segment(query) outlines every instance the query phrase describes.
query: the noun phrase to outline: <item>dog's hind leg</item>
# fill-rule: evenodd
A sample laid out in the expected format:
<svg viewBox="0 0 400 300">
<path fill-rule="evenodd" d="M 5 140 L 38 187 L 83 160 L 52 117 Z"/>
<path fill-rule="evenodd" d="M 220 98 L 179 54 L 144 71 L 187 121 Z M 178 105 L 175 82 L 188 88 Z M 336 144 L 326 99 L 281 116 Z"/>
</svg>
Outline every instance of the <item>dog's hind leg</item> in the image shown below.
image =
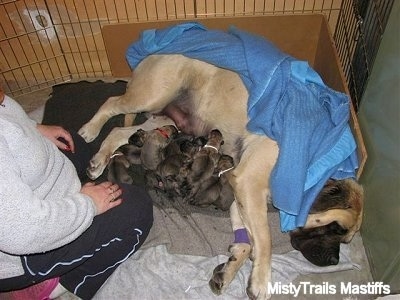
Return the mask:
<svg viewBox="0 0 400 300">
<path fill-rule="evenodd" d="M 126 94 L 119 96 L 114 96 L 107 99 L 106 101 L 99 109 L 89 122 L 83 125 L 77 133 L 84 138 L 86 142 L 90 142 L 94 140 L 99 134 L 101 129 L 106 122 L 112 117 L 116 115 L 124 113 L 121 109 L 122 107 L 120 103 L 122 103 L 122 99 L 127 96 Z"/>
<path fill-rule="evenodd" d="M 89 122 L 82 126 L 78 133 L 88 142 L 93 141 L 109 118 L 119 114 L 135 114 L 144 112 L 155 113 L 159 113 L 178 95 L 182 87 L 184 79 L 179 71 L 180 67 L 184 64 L 182 57 L 175 55 L 170 55 L 167 60 L 160 55 L 146 57 L 136 68 L 124 94 L 120 96 L 110 97 L 99 109 Z"/>
</svg>

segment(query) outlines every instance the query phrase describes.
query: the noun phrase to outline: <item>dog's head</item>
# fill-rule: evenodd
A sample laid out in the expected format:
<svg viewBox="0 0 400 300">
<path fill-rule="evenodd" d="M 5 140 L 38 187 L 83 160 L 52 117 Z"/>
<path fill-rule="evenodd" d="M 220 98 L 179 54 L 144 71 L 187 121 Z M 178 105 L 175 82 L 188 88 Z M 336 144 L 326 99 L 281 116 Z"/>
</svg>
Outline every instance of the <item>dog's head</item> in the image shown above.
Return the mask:
<svg viewBox="0 0 400 300">
<path fill-rule="evenodd" d="M 312 263 L 318 266 L 326 266 L 338 264 L 339 260 L 340 245 L 342 237 L 348 232 L 336 222 L 329 223 L 330 224 L 314 228 L 306 229 L 298 229 L 290 233 L 291 239 L 291 243 L 294 248 L 302 253 L 304 257 Z"/>
<path fill-rule="evenodd" d="M 296 229 L 290 233 L 292 246 L 301 252 L 312 263 L 319 266 L 327 266 L 339 263 L 339 257 L 340 243 L 346 243 L 350 242 L 354 235 L 360 228 L 362 220 L 363 206 L 363 190 L 361 186 L 352 179 L 347 179 L 343 180 L 329 180 L 317 197 L 311 209 L 305 227 Z"/>
<path fill-rule="evenodd" d="M 124 144 L 118 148 L 119 151 L 123 153 L 123 154 L 129 162 L 131 164 L 140 164 L 141 147 L 136 146 L 132 144 Z"/>
</svg>

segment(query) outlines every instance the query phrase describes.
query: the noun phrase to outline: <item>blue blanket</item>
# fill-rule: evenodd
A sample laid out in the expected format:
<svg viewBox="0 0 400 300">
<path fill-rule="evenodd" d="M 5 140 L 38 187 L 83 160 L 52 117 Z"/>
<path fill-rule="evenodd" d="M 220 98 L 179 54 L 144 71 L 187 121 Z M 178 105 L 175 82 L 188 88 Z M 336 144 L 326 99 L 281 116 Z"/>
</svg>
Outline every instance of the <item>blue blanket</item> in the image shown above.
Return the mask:
<svg viewBox="0 0 400 300">
<path fill-rule="evenodd" d="M 339 179 L 354 177 L 358 161 L 356 153 L 356 143 L 348 125 L 350 103 L 347 96 L 331 89 L 324 84 L 320 77 L 306 62 L 298 60 L 284 53 L 267 40 L 259 36 L 231 27 L 228 32 L 208 29 L 196 22 L 178 24 L 161 30 L 147 30 L 142 33 L 139 40 L 129 46 L 125 57 L 133 70 L 146 56 L 153 54 L 180 54 L 206 62 L 238 73 L 249 92 L 248 107 L 249 121 L 247 125 L 248 129 L 257 134 L 264 134 L 277 141 L 279 148 L 279 156 L 271 175 L 270 184 L 273 203 L 280 211 L 281 231 L 288 231 L 304 225 L 313 202 L 328 178 Z"/>
</svg>

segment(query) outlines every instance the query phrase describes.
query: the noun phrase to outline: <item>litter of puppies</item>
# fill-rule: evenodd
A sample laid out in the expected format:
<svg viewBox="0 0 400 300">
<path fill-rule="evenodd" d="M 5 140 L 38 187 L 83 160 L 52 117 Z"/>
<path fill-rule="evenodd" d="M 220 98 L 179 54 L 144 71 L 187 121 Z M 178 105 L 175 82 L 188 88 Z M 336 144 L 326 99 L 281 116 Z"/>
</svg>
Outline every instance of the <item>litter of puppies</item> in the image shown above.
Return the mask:
<svg viewBox="0 0 400 300">
<path fill-rule="evenodd" d="M 226 177 L 227 173 L 235 167 L 233 158 L 220 152 L 220 147 L 224 143 L 222 133 L 217 129 L 211 130 L 207 137 L 202 136 L 198 137 L 182 133 L 173 125 L 168 125 L 152 130 L 138 130 L 130 137 L 128 143 L 118 148 L 110 157 L 107 175 L 108 180 L 119 183 L 133 184 L 134 180 L 129 173 L 129 168 L 133 165 L 139 165 L 143 168 L 145 175 L 145 185 L 147 189 L 155 190 L 165 194 L 171 201 L 178 196 L 185 202 L 195 206 L 204 207 L 212 205 L 221 210 L 228 210 L 234 200 L 233 190 Z"/>
</svg>

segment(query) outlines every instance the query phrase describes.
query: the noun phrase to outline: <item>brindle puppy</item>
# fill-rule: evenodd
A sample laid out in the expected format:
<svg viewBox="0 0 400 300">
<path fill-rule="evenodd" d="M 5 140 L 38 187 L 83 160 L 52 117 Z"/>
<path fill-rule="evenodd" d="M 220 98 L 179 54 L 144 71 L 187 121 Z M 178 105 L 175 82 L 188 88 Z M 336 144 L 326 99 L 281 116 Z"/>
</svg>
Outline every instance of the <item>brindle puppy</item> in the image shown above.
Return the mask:
<svg viewBox="0 0 400 300">
<path fill-rule="evenodd" d="M 129 139 L 129 143 L 141 148 L 140 157 L 140 162 L 145 170 L 155 171 L 160 163 L 165 159 L 166 155 L 165 150 L 168 145 L 178 133 L 178 131 L 176 127 L 172 125 L 166 125 L 156 129 L 147 131 L 139 130 L 133 135 Z"/>
<path fill-rule="evenodd" d="M 222 134 L 217 128 L 209 132 L 207 139 L 207 144 L 199 151 L 194 154 L 192 160 L 181 169 L 178 179 L 182 195 L 187 202 L 194 204 L 195 202 L 194 198 L 201 188 L 204 183 L 213 175 L 219 159 L 220 157 L 219 149 L 224 142 Z"/>
<path fill-rule="evenodd" d="M 158 188 L 163 190 L 170 198 L 181 196 L 178 180 L 177 178 L 182 167 L 190 162 L 194 154 L 200 150 L 206 143 L 206 139 L 202 137 L 195 138 L 193 136 L 180 133 L 167 147 L 165 153 L 166 158 L 159 164 L 155 172 L 154 176 L 158 182 L 156 184 Z"/>
<path fill-rule="evenodd" d="M 232 157 L 228 155 L 221 155 L 219 159 L 216 167 L 212 175 L 208 178 L 203 179 L 201 183 L 198 191 L 190 202 L 191 204 L 196 205 L 202 207 L 206 207 L 212 205 L 224 211 L 229 209 L 234 200 L 234 196 L 232 188 L 227 179 L 226 173 L 234 168 L 234 162 Z"/>
<path fill-rule="evenodd" d="M 139 164 L 143 165 L 145 169 L 152 171 L 152 168 L 157 167 L 158 163 L 164 158 L 163 152 L 165 148 L 171 140 L 177 133 L 176 127 L 172 125 L 167 125 L 156 129 L 147 131 L 140 129 L 130 136 L 128 140 L 129 144 L 125 144 L 118 148 L 110 158 L 108 165 L 108 170 L 107 179 L 113 182 L 133 184 L 133 180 L 127 171 L 132 164 Z"/>
<path fill-rule="evenodd" d="M 126 144 L 118 148 L 113 154 L 110 158 L 110 160 L 108 164 L 108 168 L 107 179 L 112 182 L 121 183 L 133 184 L 133 178 L 129 174 L 128 170 L 131 165 L 140 163 L 140 158 L 141 148 L 134 145 Z"/>
<path fill-rule="evenodd" d="M 228 210 L 232 204 L 235 198 L 233 189 L 228 179 L 227 172 L 231 171 L 235 166 L 234 161 L 232 157 L 224 154 L 220 158 L 217 168 L 219 180 L 218 184 L 219 188 L 219 197 L 214 201 L 213 205 L 223 210 Z"/>
</svg>

